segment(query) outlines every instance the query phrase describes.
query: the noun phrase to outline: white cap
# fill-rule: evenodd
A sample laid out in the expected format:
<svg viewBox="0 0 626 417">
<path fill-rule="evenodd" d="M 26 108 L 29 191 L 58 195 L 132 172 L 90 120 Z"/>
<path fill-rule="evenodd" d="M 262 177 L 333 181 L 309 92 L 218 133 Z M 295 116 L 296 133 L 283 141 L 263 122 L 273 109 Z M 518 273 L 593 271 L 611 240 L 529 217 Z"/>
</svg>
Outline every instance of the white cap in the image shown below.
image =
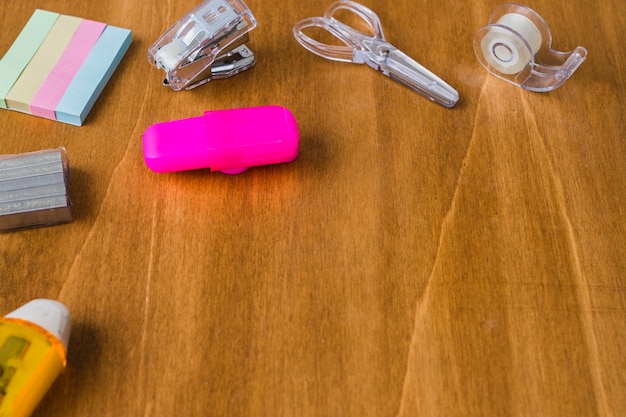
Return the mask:
<svg viewBox="0 0 626 417">
<path fill-rule="evenodd" d="M 5 318 L 20 319 L 37 325 L 46 330 L 58 339 L 63 345 L 67 353 L 71 327 L 71 319 L 69 311 L 65 305 L 57 301 L 48 299 L 35 299 L 6 315 Z"/>
</svg>

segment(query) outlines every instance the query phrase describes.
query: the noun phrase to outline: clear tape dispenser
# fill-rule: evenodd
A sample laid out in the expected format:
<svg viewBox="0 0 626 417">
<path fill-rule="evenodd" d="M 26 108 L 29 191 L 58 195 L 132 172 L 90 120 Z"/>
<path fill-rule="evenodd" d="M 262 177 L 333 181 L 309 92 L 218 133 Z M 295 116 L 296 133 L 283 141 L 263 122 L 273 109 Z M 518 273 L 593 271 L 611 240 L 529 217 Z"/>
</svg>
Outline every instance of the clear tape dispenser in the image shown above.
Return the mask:
<svg viewBox="0 0 626 417">
<path fill-rule="evenodd" d="M 167 76 L 162 83 L 176 91 L 184 89 L 192 89 L 212 80 L 228 78 L 254 66 L 256 57 L 245 44 L 248 42 L 248 33 L 258 25 L 247 5 L 241 0 L 206 0 L 180 19 L 161 36 L 148 50 L 148 60 L 154 66 L 165 71 Z"/>
<path fill-rule="evenodd" d="M 481 64 L 492 74 L 497 77 L 527 90 L 538 92 L 546 92 L 558 88 L 573 74 L 586 58 L 587 51 L 582 45 L 569 52 L 560 52 L 551 48 L 552 39 L 550 29 L 542 17 L 529 7 L 520 4 L 506 3 L 494 9 L 487 25 L 479 29 L 474 38 L 474 51 Z"/>
</svg>

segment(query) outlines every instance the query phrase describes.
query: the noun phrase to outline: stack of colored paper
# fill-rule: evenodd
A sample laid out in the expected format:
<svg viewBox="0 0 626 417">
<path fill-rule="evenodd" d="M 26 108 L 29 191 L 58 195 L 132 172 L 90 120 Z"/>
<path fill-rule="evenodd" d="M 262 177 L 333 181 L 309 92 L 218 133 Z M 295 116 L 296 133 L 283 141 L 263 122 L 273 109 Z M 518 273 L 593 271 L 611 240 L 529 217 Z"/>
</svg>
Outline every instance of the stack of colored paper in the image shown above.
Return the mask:
<svg viewBox="0 0 626 417">
<path fill-rule="evenodd" d="M 81 125 L 127 50 L 132 40 L 130 30 L 124 29 L 93 21 L 37 9 L 10 48 L 0 62 L 0 107 L 27 113 L 75 125 Z"/>
</svg>

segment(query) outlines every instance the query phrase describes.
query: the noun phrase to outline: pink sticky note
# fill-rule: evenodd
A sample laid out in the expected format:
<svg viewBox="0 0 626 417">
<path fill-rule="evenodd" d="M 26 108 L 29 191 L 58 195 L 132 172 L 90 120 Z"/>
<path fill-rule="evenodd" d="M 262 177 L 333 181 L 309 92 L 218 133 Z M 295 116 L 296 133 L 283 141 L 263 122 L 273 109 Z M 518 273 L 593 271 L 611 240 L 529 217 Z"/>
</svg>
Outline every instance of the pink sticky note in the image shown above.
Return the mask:
<svg viewBox="0 0 626 417">
<path fill-rule="evenodd" d="M 30 104 L 30 112 L 34 115 L 56 120 L 55 111 L 56 106 L 60 101 L 75 75 L 81 67 L 90 52 L 107 25 L 103 23 L 87 20 L 83 20 L 79 26 L 61 57 L 50 73 L 49 73 Z"/>
</svg>

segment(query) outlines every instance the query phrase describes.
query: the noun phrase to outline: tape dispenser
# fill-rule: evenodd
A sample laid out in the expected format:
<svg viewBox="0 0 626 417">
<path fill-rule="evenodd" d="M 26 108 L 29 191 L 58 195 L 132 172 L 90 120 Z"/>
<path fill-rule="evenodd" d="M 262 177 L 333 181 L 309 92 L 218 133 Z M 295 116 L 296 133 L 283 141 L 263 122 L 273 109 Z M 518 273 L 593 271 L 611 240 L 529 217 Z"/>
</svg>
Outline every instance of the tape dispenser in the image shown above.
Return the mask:
<svg viewBox="0 0 626 417">
<path fill-rule="evenodd" d="M 550 29 L 542 17 L 535 11 L 524 5 L 508 3 L 494 9 L 487 25 L 479 29 L 474 38 L 474 51 L 479 61 L 492 75 L 530 91 L 541 92 L 551 91 L 561 86 L 576 70 L 586 58 L 588 52 L 581 45 L 569 52 L 562 52 L 551 49 L 552 39 Z"/>
<path fill-rule="evenodd" d="M 252 51 L 245 45 L 248 41 L 248 32 L 257 27 L 257 22 L 247 5 L 241 0 L 206 0 L 190 11 L 165 32 L 148 50 L 148 60 L 154 66 L 165 71 L 167 76 L 162 83 L 176 91 L 184 89 L 190 90 L 215 79 L 222 79 L 230 77 L 255 66 L 255 57 Z"/>
</svg>

